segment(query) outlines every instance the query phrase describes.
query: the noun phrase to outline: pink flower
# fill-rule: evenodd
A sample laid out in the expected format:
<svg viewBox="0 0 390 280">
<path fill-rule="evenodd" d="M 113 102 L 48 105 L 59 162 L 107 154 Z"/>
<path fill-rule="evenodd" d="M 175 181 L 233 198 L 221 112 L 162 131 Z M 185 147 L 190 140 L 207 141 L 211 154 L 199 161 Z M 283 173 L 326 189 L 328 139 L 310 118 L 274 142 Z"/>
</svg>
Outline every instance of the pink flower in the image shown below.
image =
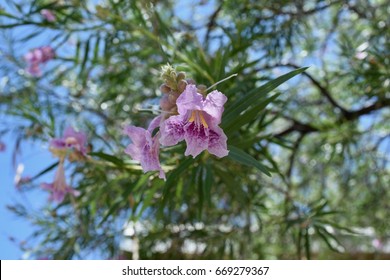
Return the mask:
<svg viewBox="0 0 390 280">
<path fill-rule="evenodd" d="M 67 127 L 64 132 L 63 136 L 60 138 L 56 138 L 51 140 L 50 145 L 50 149 L 53 153 L 58 154 L 62 154 L 68 150 L 68 149 L 72 149 L 79 153 L 83 156 L 86 156 L 86 146 L 87 138 L 85 133 L 81 132 L 77 132 L 71 127 Z"/>
<path fill-rule="evenodd" d="M 45 19 L 49 22 L 54 22 L 56 19 L 56 17 L 50 10 L 44 9 L 42 10 L 40 11 L 42 12 L 40 12 L 44 19 Z"/>
<path fill-rule="evenodd" d="M 80 193 L 67 185 L 65 176 L 64 167 L 64 161 L 62 160 L 61 159 L 57 170 L 55 176 L 54 182 L 52 183 L 42 183 L 41 186 L 43 189 L 51 191 L 52 193 L 49 199 L 54 200 L 58 202 L 62 202 L 66 194 L 70 193 L 69 194 L 74 196 L 78 196 Z"/>
<path fill-rule="evenodd" d="M 42 74 L 40 67 L 40 65 L 54 58 L 55 54 L 54 50 L 49 46 L 43 46 L 45 47 L 36 48 L 28 52 L 24 57 L 25 61 L 28 63 L 27 72 L 31 74 L 32 76 L 37 77 L 41 76 Z"/>
<path fill-rule="evenodd" d="M 19 177 L 15 179 L 15 187 L 20 190 L 22 187 L 22 185 L 26 184 L 31 182 L 32 178 L 29 176 L 21 177 L 20 175 Z"/>
<path fill-rule="evenodd" d="M 151 171 L 159 171 L 159 178 L 165 179 L 165 174 L 161 167 L 159 160 L 159 140 L 158 142 L 159 133 L 152 137 L 153 130 L 158 127 L 161 119 L 161 117 L 158 117 L 153 120 L 149 126 L 148 130 L 139 127 L 131 126 L 125 126 L 124 133 L 128 135 L 132 142 L 125 150 L 125 153 L 129 154 L 133 159 L 140 162 L 144 172 Z"/>
<path fill-rule="evenodd" d="M 0 152 L 1 152 L 5 151 L 6 147 L 6 146 L 1 140 L 0 143 Z"/>
<path fill-rule="evenodd" d="M 207 149 L 210 153 L 220 157 L 228 156 L 227 143 L 227 138 L 223 131 L 219 126 L 224 109 L 224 105 L 227 100 L 226 96 L 219 91 L 215 90 L 209 94 L 204 98 L 197 90 L 196 86 L 190 84 L 179 97 L 176 102 L 178 109 L 179 115 L 172 116 L 162 123 L 160 129 L 161 134 L 160 143 L 165 146 L 172 146 L 183 140 L 186 140 L 187 148 L 184 155 L 191 155 L 195 157 L 203 151 Z"/>
</svg>

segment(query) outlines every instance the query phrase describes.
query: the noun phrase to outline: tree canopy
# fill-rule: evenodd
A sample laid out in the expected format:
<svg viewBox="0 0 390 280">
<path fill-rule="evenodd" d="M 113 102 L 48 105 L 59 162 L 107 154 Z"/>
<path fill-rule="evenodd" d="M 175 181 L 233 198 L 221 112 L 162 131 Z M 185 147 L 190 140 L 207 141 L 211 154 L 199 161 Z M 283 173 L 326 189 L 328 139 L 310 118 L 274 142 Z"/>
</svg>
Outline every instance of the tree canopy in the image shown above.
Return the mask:
<svg viewBox="0 0 390 280">
<path fill-rule="evenodd" d="M 63 193 L 39 209 L 30 209 L 22 203 L 8 206 L 15 214 L 28 219 L 36 230 L 32 239 L 22 247 L 31 258 L 82 259 L 95 254 L 100 258 L 167 259 L 267 259 L 390 258 L 385 245 L 390 236 L 389 212 L 390 86 L 390 21 L 388 0 L 354 0 L 172 1 L 12 0 L 0 5 L 1 48 L 0 77 L 0 136 L 11 133 L 15 138 L 15 154 L 23 141 L 49 146 L 54 156 L 52 162 L 42 162 L 42 172 L 20 180 L 18 186 L 27 196 L 30 190 L 44 187 L 52 191 L 56 186 L 43 185 L 42 174 L 53 174 L 53 182 L 61 183 Z M 183 131 L 177 144 L 159 137 L 177 137 L 169 132 L 169 119 Z M 166 180 L 160 178 L 155 162 L 149 164 L 156 151 Z M 137 145 L 141 134 L 125 134 L 126 127 L 142 128 L 142 144 Z M 223 146 L 223 134 L 227 139 L 227 156 L 215 150 L 213 144 Z M 155 116 L 162 116 L 159 126 L 146 130 Z M 137 154 L 125 149 L 128 145 L 141 147 Z M 198 103 L 184 103 L 193 88 L 191 102 L 199 97 Z M 226 97 L 226 103 L 217 101 L 216 91 Z M 221 119 L 208 106 L 220 107 Z M 199 125 L 204 131 L 195 130 L 189 133 L 190 125 Z M 198 141 L 205 130 L 207 143 Z M 187 150 L 202 147 L 199 155 Z"/>
</svg>

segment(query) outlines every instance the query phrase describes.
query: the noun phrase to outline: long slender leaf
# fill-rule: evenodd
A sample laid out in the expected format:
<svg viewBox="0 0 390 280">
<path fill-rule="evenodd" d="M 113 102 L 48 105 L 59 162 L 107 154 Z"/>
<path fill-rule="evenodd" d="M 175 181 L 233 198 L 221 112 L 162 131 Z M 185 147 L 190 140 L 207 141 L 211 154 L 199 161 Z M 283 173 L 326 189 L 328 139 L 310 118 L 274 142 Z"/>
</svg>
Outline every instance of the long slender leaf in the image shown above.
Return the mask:
<svg viewBox="0 0 390 280">
<path fill-rule="evenodd" d="M 267 175 L 267 176 L 271 176 L 271 174 L 268 168 L 262 164 L 250 155 L 244 151 L 240 149 L 233 146 L 229 146 L 228 148 L 230 151 L 228 157 L 232 159 L 233 160 L 248 166 L 252 166 L 255 167 L 263 173 Z"/>
</svg>

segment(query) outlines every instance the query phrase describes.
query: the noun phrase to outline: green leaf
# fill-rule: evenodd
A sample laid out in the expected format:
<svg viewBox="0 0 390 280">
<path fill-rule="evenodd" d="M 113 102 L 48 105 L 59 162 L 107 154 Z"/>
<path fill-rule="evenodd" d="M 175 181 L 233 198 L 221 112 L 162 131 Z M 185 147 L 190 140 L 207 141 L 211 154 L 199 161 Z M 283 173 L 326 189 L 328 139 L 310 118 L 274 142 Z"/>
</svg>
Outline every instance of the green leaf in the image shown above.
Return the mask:
<svg viewBox="0 0 390 280">
<path fill-rule="evenodd" d="M 15 19 L 17 19 L 19 18 L 15 16 L 8 13 L 4 10 L 1 8 L 0 9 L 0 16 L 3 16 Z"/>
<path fill-rule="evenodd" d="M 92 38 L 89 38 L 85 44 L 84 56 L 81 66 L 80 70 L 80 74 L 78 75 L 82 76 L 84 72 L 86 65 L 88 61 L 89 56 L 89 52 L 91 40 L 90 39 Z"/>
<path fill-rule="evenodd" d="M 190 157 L 181 162 L 179 166 L 173 171 L 169 175 L 165 184 L 163 195 L 163 200 L 165 203 L 169 196 L 169 193 L 172 187 L 176 182 L 177 184 L 178 179 L 183 172 L 187 170 L 190 165 L 194 162 L 194 159 Z"/>
<path fill-rule="evenodd" d="M 237 119 L 242 112 L 261 105 L 265 98 L 266 94 L 270 92 L 283 83 L 306 70 L 309 67 L 304 67 L 290 72 L 275 79 L 251 91 L 240 98 L 236 101 L 232 103 L 227 107 L 223 118 L 222 127 L 227 128 L 233 124 Z"/>
<path fill-rule="evenodd" d="M 89 153 L 90 156 L 94 156 L 104 160 L 112 163 L 117 166 L 122 167 L 124 166 L 124 162 L 120 159 L 114 156 L 107 154 L 106 154 L 102 152 L 95 152 L 93 153 Z"/>
<path fill-rule="evenodd" d="M 253 106 L 247 110 L 244 111 L 241 115 L 236 118 L 235 119 L 233 123 L 232 123 L 224 129 L 226 134 L 229 135 L 229 132 L 232 132 L 240 128 L 244 125 L 250 122 L 256 118 L 262 111 L 265 107 L 276 99 L 280 94 L 276 94 L 268 98 L 260 98 L 257 103 L 259 103 L 255 106 Z"/>
<path fill-rule="evenodd" d="M 59 163 L 59 161 L 58 161 L 54 163 L 43 170 L 31 178 L 31 182 L 32 181 L 38 178 L 48 172 L 55 168 Z"/>
<path fill-rule="evenodd" d="M 271 176 L 270 170 L 264 165 L 262 164 L 250 155 L 244 151 L 240 149 L 233 146 L 229 146 L 228 148 L 230 152 L 229 153 L 228 157 L 235 161 L 248 166 L 252 166 L 255 167 L 263 173 L 267 175 L 267 176 Z"/>
</svg>

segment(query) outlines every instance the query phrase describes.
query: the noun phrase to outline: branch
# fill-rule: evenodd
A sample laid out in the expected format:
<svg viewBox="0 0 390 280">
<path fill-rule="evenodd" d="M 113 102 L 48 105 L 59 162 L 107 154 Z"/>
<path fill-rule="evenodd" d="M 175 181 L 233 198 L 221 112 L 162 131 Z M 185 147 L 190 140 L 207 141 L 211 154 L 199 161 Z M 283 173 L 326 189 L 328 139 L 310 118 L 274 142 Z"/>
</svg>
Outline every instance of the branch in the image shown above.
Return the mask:
<svg viewBox="0 0 390 280">
<path fill-rule="evenodd" d="M 308 78 L 315 87 L 317 87 L 321 94 L 328 100 L 330 104 L 339 109 L 345 117 L 349 114 L 348 110 L 343 107 L 335 101 L 330 92 L 317 80 L 305 71 L 301 73 L 301 74 Z M 288 67 L 296 69 L 300 68 L 299 66 L 292 63 L 287 63 L 285 64 L 276 64 L 273 66 L 280 67 Z"/>
<path fill-rule="evenodd" d="M 327 88 L 324 87 L 321 83 L 306 72 L 302 72 L 301 74 L 308 78 L 315 87 L 317 87 L 320 92 L 329 102 L 331 104 L 336 108 L 340 110 L 342 114 L 344 119 L 349 121 L 354 120 L 362 116 L 370 113 L 377 110 L 390 106 L 390 99 L 388 98 L 383 99 L 379 99 L 371 105 L 357 110 L 352 111 L 348 110 L 336 102 L 336 101 L 332 96 Z M 276 64 L 272 66 L 264 67 L 269 69 L 275 67 L 288 67 L 296 69 L 301 68 L 301 67 L 292 63 L 287 63 L 285 64 Z"/>
<path fill-rule="evenodd" d="M 319 130 L 319 129 L 309 124 L 305 124 L 300 122 L 296 120 L 292 120 L 293 122 L 293 124 L 288 128 L 283 131 L 278 133 L 274 135 L 275 137 L 280 138 L 293 132 L 298 132 L 305 135 L 309 133 L 318 132 Z"/>
<path fill-rule="evenodd" d="M 207 31 L 205 37 L 205 39 L 206 45 L 209 41 L 210 36 L 212 29 L 216 26 L 216 22 L 218 15 L 222 9 L 222 7 L 223 3 L 221 3 L 215 11 L 210 17 L 209 21 L 207 25 Z"/>
<path fill-rule="evenodd" d="M 386 98 L 384 99 L 379 99 L 374 103 L 366 107 L 353 111 L 349 111 L 346 117 L 347 120 L 353 120 L 357 119 L 361 116 L 369 114 L 374 111 L 376 111 L 386 107 L 390 107 L 390 98 Z"/>
</svg>

